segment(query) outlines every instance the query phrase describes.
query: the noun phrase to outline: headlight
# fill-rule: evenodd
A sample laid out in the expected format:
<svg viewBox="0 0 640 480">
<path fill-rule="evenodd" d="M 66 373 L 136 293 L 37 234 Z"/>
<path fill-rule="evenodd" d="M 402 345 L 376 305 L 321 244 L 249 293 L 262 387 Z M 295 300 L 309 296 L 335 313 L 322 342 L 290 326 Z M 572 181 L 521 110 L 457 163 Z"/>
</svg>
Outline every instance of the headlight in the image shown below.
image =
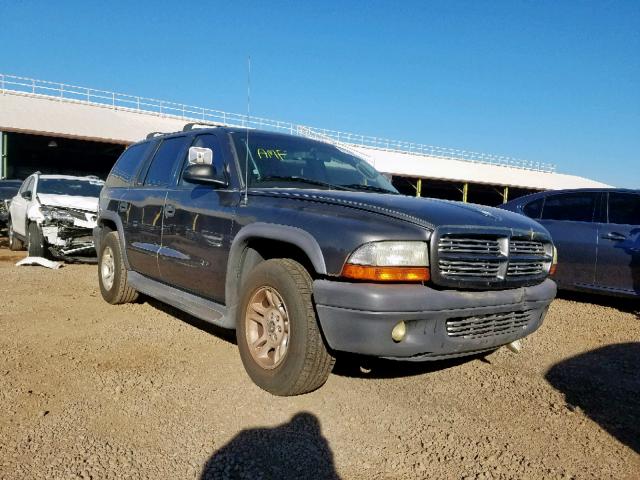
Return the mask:
<svg viewBox="0 0 640 480">
<path fill-rule="evenodd" d="M 44 206 L 40 208 L 41 212 L 45 219 L 49 220 L 53 220 L 69 222 L 73 222 L 74 218 L 69 212 L 63 209 L 59 209 L 52 207 L 46 207 Z"/>
<path fill-rule="evenodd" d="M 385 281 L 428 281 L 430 276 L 429 271 L 428 243 L 419 241 L 383 241 L 364 244 L 352 253 L 343 269 L 342 276 L 349 278 L 362 280 Z"/>
</svg>

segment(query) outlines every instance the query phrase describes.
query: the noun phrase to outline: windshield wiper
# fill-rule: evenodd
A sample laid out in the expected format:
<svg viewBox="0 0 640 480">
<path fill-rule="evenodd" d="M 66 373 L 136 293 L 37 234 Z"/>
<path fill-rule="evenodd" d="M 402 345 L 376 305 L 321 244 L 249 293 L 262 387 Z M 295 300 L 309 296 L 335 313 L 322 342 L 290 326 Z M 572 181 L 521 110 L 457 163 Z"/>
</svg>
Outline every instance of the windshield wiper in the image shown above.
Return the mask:
<svg viewBox="0 0 640 480">
<path fill-rule="evenodd" d="M 361 190 L 377 192 L 397 195 L 398 193 L 394 191 L 381 187 L 369 185 L 357 184 L 350 184 L 346 185 L 341 185 L 341 186 L 351 190 Z"/>
<path fill-rule="evenodd" d="M 322 186 L 330 189 L 341 190 L 351 190 L 347 186 L 337 185 L 321 181 L 298 176 L 286 176 L 271 175 L 262 177 L 258 179 L 260 182 L 265 181 L 288 181 L 293 182 L 306 183 L 311 185 Z M 254 184 L 253 187 L 258 186 Z"/>
</svg>

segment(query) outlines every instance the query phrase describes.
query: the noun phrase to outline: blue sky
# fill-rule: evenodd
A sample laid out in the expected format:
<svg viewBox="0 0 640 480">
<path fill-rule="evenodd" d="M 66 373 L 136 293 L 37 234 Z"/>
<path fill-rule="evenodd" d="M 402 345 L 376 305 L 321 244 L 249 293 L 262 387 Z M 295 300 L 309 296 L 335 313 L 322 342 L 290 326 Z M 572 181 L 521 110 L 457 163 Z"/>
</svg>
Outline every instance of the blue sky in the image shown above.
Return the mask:
<svg viewBox="0 0 640 480">
<path fill-rule="evenodd" d="M 0 0 L 0 72 L 165 99 L 241 113 L 246 110 L 246 56 L 252 56 L 252 114 L 327 128 L 556 163 L 560 172 L 582 175 L 619 186 L 640 188 L 640 1 L 404 1 L 284 2 L 280 1 L 184 2 L 41 2 Z"/>
</svg>

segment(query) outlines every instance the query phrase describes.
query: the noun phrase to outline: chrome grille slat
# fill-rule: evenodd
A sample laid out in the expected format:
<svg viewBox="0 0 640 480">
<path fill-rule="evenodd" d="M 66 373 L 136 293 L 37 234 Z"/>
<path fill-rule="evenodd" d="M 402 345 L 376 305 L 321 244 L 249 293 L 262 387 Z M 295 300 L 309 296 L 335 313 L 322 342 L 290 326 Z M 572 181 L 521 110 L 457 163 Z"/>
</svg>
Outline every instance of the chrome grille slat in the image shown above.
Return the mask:
<svg viewBox="0 0 640 480">
<path fill-rule="evenodd" d="M 549 259 L 546 251 L 544 242 L 520 237 L 514 238 L 497 235 L 493 238 L 487 235 L 445 234 L 437 240 L 437 265 L 439 272 L 443 279 L 447 278 L 460 282 L 466 278 L 470 281 L 488 280 L 493 281 L 523 279 L 544 275 L 546 266 Z"/>
<path fill-rule="evenodd" d="M 446 322 L 447 335 L 451 337 L 474 338 L 481 338 L 512 333 L 526 326 L 531 319 L 531 310 L 515 311 L 492 314 L 463 317 L 448 319 Z"/>
</svg>

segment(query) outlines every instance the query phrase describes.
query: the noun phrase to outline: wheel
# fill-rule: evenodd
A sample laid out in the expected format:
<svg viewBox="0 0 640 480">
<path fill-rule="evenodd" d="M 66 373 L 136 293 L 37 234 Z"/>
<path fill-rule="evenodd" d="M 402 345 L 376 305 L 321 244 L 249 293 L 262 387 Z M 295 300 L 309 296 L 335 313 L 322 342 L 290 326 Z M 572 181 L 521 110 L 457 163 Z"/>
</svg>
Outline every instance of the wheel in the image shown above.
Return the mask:
<svg viewBox="0 0 640 480">
<path fill-rule="evenodd" d="M 118 304 L 129 303 L 135 301 L 139 293 L 127 284 L 127 271 L 122 256 L 121 248 L 117 232 L 112 231 L 103 236 L 98 257 L 98 273 L 100 290 L 103 298 L 110 304 Z"/>
<path fill-rule="evenodd" d="M 333 367 L 335 360 L 326 349 L 318 325 L 311 297 L 312 289 L 312 280 L 305 268 L 299 263 L 289 259 L 272 259 L 261 263 L 250 273 L 244 285 L 238 310 L 236 334 L 240 355 L 244 366 L 251 379 L 261 388 L 275 395 L 286 396 L 302 394 L 315 390 L 325 383 Z"/>
<path fill-rule="evenodd" d="M 35 222 L 31 222 L 28 226 L 27 245 L 28 255 L 32 257 L 45 257 L 46 251 L 44 243 L 44 237 L 41 229 L 39 225 Z"/>
<path fill-rule="evenodd" d="M 24 250 L 24 242 L 16 237 L 13 228 L 12 222 L 9 217 L 8 225 L 9 247 L 11 251 L 17 251 Z"/>
</svg>

